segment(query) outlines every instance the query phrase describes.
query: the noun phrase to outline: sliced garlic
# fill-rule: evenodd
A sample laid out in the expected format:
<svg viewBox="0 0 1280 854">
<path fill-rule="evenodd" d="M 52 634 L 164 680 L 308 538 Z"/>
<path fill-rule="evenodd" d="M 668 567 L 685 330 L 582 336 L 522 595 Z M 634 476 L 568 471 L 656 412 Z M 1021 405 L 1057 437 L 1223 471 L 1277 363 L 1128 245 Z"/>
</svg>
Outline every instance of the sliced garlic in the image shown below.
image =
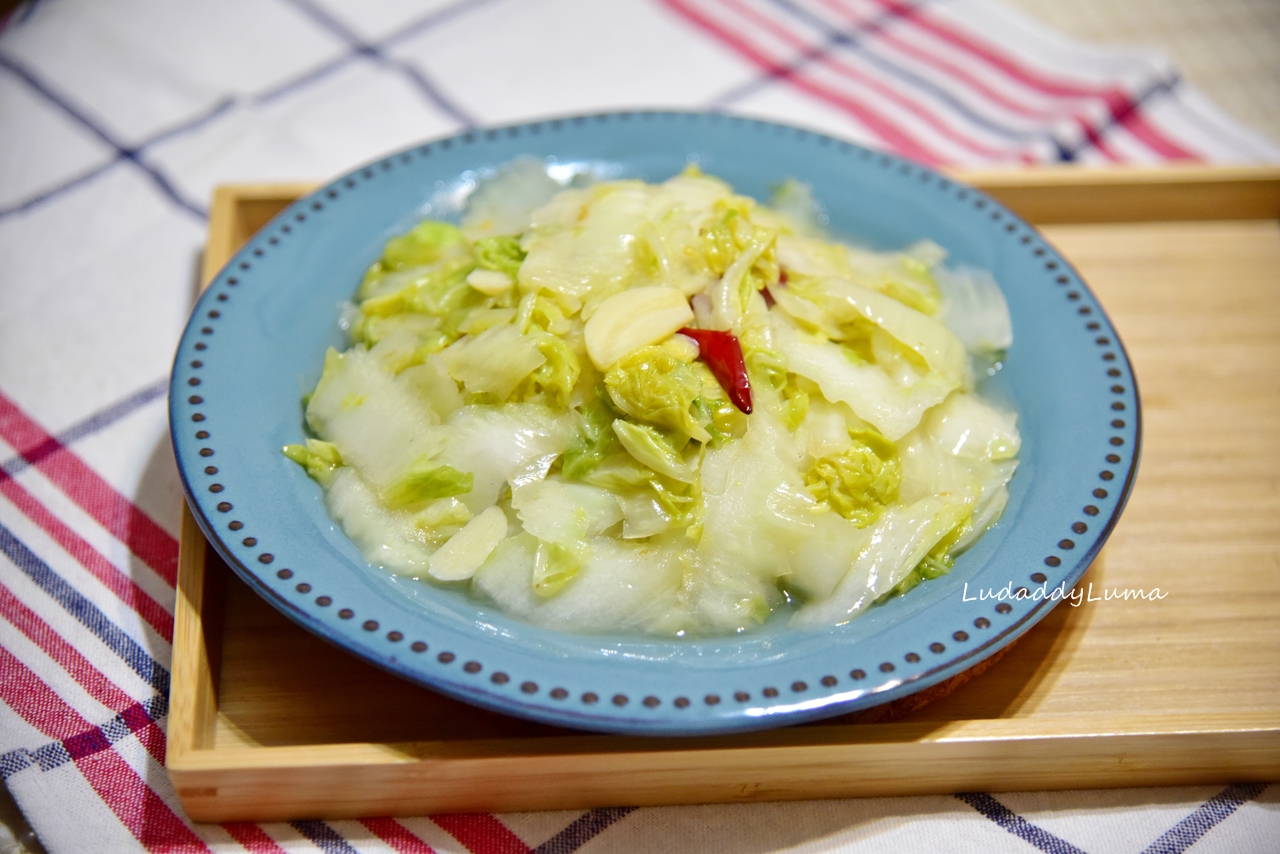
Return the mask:
<svg viewBox="0 0 1280 854">
<path fill-rule="evenodd" d="M 626 290 L 603 301 L 585 324 L 584 339 L 588 354 L 598 370 L 605 371 L 620 358 L 635 349 L 662 341 L 692 321 L 694 315 L 684 294 L 675 288 L 663 286 L 651 286 Z"/>
<path fill-rule="evenodd" d="M 496 296 L 511 289 L 514 283 L 512 279 L 505 273 L 497 270 L 475 269 L 466 276 L 467 283 L 476 290 L 489 296 Z"/>
<path fill-rule="evenodd" d="M 500 508 L 492 506 L 473 518 L 429 558 L 429 575 L 443 581 L 458 581 L 470 578 L 506 536 L 508 528 L 507 518 Z"/>
</svg>

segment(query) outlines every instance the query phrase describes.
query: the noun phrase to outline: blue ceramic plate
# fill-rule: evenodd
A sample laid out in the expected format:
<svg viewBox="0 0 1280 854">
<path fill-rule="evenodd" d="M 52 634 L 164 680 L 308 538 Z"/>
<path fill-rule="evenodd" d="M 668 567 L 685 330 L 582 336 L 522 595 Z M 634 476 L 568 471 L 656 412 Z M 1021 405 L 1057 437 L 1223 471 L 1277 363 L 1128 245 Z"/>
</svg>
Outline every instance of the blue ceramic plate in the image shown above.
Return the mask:
<svg viewBox="0 0 1280 854">
<path fill-rule="evenodd" d="M 1135 473 L 1140 435 L 1139 403 L 1128 359 L 1104 311 L 1073 269 L 1036 231 L 992 198 L 913 163 L 792 127 L 713 114 L 616 113 L 476 131 L 404 151 L 351 173 L 295 203 L 254 236 L 201 297 L 176 354 L 170 400 L 172 435 L 189 502 L 213 546 L 245 581 L 300 625 L 381 667 L 461 700 L 515 715 L 571 727 L 639 734 L 717 733 L 796 723 L 888 702 L 954 676 L 1011 642 L 1049 612 L 1055 590 L 1068 593 L 1097 554 L 1120 514 Z M 452 591 L 434 589 L 413 599 L 367 562 L 327 517 L 319 488 L 279 448 L 302 437 L 301 395 L 316 384 L 327 346 L 345 346 L 337 315 L 386 241 L 424 216 L 453 214 L 478 172 L 528 154 L 567 167 L 589 163 L 598 174 L 663 181 L 693 160 L 743 193 L 762 199 L 788 176 L 810 185 L 830 216 L 831 231 L 886 249 L 929 238 L 949 250 L 949 262 L 989 269 L 1005 289 L 1016 337 L 1005 366 L 986 392 L 1017 407 L 1024 443 L 1004 518 L 956 563 L 954 571 L 839 627 L 798 633 L 775 620 L 750 637 L 686 641 L 571 635 L 531 627 Z"/>
</svg>

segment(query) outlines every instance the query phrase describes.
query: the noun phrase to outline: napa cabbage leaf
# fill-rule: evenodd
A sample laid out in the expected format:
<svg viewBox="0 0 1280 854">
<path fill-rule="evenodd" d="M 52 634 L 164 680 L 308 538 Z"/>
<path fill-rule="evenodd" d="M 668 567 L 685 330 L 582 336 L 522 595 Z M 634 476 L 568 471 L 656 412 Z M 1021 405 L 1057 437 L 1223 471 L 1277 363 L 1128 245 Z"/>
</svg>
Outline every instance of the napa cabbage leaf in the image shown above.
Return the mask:
<svg viewBox="0 0 1280 854">
<path fill-rule="evenodd" d="M 634 350 L 614 364 L 605 377 L 605 386 L 610 398 L 619 410 L 637 420 L 659 428 L 678 431 L 701 442 L 709 441 L 711 436 L 706 427 L 710 420 L 710 413 L 698 405 L 703 393 L 703 380 L 693 368 L 663 348 L 650 346 Z"/>
</svg>

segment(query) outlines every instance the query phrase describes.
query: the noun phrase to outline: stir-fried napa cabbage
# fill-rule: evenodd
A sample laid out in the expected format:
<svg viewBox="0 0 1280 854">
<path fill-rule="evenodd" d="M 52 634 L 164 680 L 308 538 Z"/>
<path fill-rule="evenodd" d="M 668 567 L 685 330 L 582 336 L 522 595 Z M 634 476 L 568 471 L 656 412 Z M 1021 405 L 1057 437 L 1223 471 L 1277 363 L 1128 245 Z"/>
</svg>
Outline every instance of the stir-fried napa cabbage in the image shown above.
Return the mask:
<svg viewBox="0 0 1280 854">
<path fill-rule="evenodd" d="M 430 220 L 388 241 L 345 313 L 353 341 L 345 353 L 330 351 L 305 411 L 310 437 L 283 450 L 325 489 L 326 508 L 370 561 L 405 579 L 458 586 L 524 620 L 567 631 L 701 636 L 750 631 L 781 610 L 795 627 L 831 626 L 951 570 L 955 556 L 1000 519 L 1020 445 L 1016 417 L 975 395 L 974 374 L 996 371 L 1011 338 L 1007 309 L 993 279 L 985 272 L 945 269 L 942 250 L 926 241 L 896 253 L 860 250 L 828 239 L 810 189 L 788 181 L 770 209 L 694 169 L 657 185 L 628 180 L 562 188 L 534 161 L 517 161 L 476 192 L 460 226 Z"/>
</svg>

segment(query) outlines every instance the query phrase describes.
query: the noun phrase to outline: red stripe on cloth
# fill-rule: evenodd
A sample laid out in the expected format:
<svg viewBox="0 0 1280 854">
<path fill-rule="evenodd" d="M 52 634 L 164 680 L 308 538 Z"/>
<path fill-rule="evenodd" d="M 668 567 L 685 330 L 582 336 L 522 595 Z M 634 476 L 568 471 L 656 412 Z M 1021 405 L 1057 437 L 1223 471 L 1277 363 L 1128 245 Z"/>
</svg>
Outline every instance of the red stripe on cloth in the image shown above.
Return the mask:
<svg viewBox="0 0 1280 854">
<path fill-rule="evenodd" d="M 796 87 L 848 113 L 874 133 L 894 151 L 928 163 L 940 163 L 939 156 L 889 120 L 854 100 L 794 75 L 793 70 L 768 55 L 737 34 L 721 26 L 685 0 L 661 0 L 672 10 L 727 45 L 771 75 L 786 80 Z"/>
<path fill-rule="evenodd" d="M 815 56 L 815 61 L 832 70 L 841 77 L 877 94 L 910 113 L 941 136 L 977 155 L 992 159 L 1009 159 L 1012 151 L 990 147 L 969 138 L 940 119 L 935 111 L 875 77 L 836 58 L 828 52 Z M 811 45 L 779 22 L 736 0 L 720 0 L 721 5 L 793 48 L 812 51 Z"/>
<path fill-rule="evenodd" d="M 990 86 L 962 65 L 926 51 L 911 43 L 898 37 L 886 27 L 880 25 L 874 29 L 875 39 L 921 65 L 938 69 L 954 80 L 959 81 L 982 97 L 1012 113 L 1034 119 L 1048 121 L 1067 117 L 1062 111 L 1039 109 L 1030 105 L 1017 102 L 995 88 Z M 825 6 L 841 16 L 852 25 L 858 28 L 874 23 L 871 18 L 857 15 L 836 0 L 818 0 Z"/>
<path fill-rule="evenodd" d="M 4 395 L 0 393 L 0 438 L 15 448 L 21 456 L 44 473 L 50 480 L 164 579 L 172 587 L 176 581 L 178 547 L 177 540 L 114 488 L 72 452 L 46 432 Z M 7 474 L 0 473 L 0 478 L 9 478 Z"/>
<path fill-rule="evenodd" d="M 147 851 L 159 854 L 189 854 L 210 849 L 169 807 L 149 785 L 113 750 L 106 750 L 76 762 L 77 767 L 103 800 L 144 847 Z"/>
<path fill-rule="evenodd" d="M 966 85 L 980 96 L 1010 111 L 1039 120 L 1071 119 L 1079 126 L 1091 145 L 1110 161 L 1118 161 L 1122 159 L 1113 152 L 1087 118 L 1079 114 L 1078 109 L 1086 103 L 1098 100 L 1098 93 L 1084 88 L 1076 94 L 1053 93 L 1055 97 L 1062 97 L 1061 109 L 1047 111 L 1020 104 L 985 83 L 963 66 L 922 50 L 901 39 L 896 38 L 886 27 L 881 27 L 877 34 L 880 40 L 924 65 L 941 70 L 952 78 Z M 857 26 L 867 23 L 867 19 L 859 17 L 837 0 L 820 0 L 825 6 L 841 15 L 847 21 Z M 964 50 L 969 51 L 969 42 L 942 38 L 947 42 Z M 1025 81 L 1015 73 L 1014 79 L 1025 85 Z"/>
<path fill-rule="evenodd" d="M 135 703 L 127 693 L 109 680 L 99 671 L 77 650 L 33 611 L 17 598 L 7 586 L 0 584 L 0 615 L 16 627 L 68 673 L 97 701 L 114 712 L 119 712 Z"/>
<path fill-rule="evenodd" d="M 120 755 L 105 742 L 105 736 L 92 737 L 94 728 L 9 651 L 0 646 L 0 698 L 25 720 L 47 737 L 57 739 L 63 743 L 80 773 L 104 802 L 147 850 L 164 854 L 188 854 L 209 849 Z"/>
<path fill-rule="evenodd" d="M 1085 119 L 1078 117 L 1077 122 L 1083 134 L 1093 148 L 1099 151 L 1110 161 L 1117 162 L 1122 159 L 1114 152 L 1106 142 L 1101 132 Z"/>
<path fill-rule="evenodd" d="M 1123 94 L 1117 93 L 1116 98 L 1109 100 L 1108 104 L 1112 115 L 1127 131 L 1153 151 L 1161 156 L 1171 160 L 1187 160 L 1200 161 L 1201 157 L 1166 137 L 1147 120 L 1139 105 Z M 1088 127 L 1089 131 L 1096 134 L 1098 130 Z"/>
<path fill-rule="evenodd" d="M 89 695 L 109 709 L 119 714 L 147 750 L 158 762 L 163 763 L 165 750 L 165 734 L 149 717 L 138 703 L 93 666 L 86 658 L 34 612 L 23 603 L 4 585 L 0 584 L 0 614 L 17 628 L 69 674 Z"/>
<path fill-rule="evenodd" d="M 64 702 L 42 681 L 5 648 L 0 645 L 0 696 L 17 714 L 47 737 L 61 741 L 69 739 L 91 728 L 89 723 L 73 709 Z"/>
<path fill-rule="evenodd" d="M 365 818 L 359 822 L 399 854 L 436 854 L 435 850 L 397 821 L 391 818 Z"/>
<path fill-rule="evenodd" d="M 529 854 L 533 850 L 492 814 L 455 814 L 453 815 L 434 815 L 430 818 L 439 826 L 455 838 L 473 854 Z"/>
<path fill-rule="evenodd" d="M 234 840 L 252 854 L 286 854 L 285 850 L 272 839 L 259 825 L 251 823 L 230 823 L 220 825 Z"/>
<path fill-rule="evenodd" d="M 55 516 L 19 484 L 11 479 L 2 479 L 0 483 L 0 491 L 21 511 L 50 535 L 60 546 L 125 604 L 135 611 L 167 641 L 172 641 L 173 617 L 165 609 L 118 568 L 67 525 Z"/>
<path fill-rule="evenodd" d="M 1104 89 L 1059 81 L 1038 73 L 988 45 L 975 40 L 929 16 L 923 8 L 908 5 L 897 0 L 870 0 L 883 8 L 935 35 L 950 44 L 964 50 L 1026 86 L 1051 95 L 1101 98 L 1107 105 L 1113 118 L 1156 152 L 1169 159 L 1198 159 L 1195 155 L 1163 136 L 1146 121 L 1131 98 L 1121 90 L 1111 87 Z"/>
</svg>

